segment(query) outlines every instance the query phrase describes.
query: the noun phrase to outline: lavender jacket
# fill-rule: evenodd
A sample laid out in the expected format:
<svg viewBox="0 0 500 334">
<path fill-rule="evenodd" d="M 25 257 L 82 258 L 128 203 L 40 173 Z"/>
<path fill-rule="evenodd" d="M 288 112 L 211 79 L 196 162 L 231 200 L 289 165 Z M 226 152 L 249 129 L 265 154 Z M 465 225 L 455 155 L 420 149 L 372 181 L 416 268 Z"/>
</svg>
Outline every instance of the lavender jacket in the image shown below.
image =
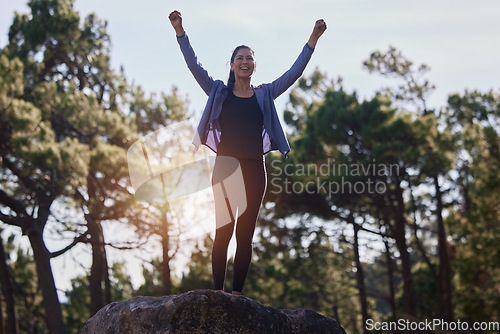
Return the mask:
<svg viewBox="0 0 500 334">
<path fill-rule="evenodd" d="M 290 150 L 289 145 L 283 130 L 275 107 L 274 100 L 283 93 L 300 78 L 314 51 L 306 44 L 303 48 L 299 56 L 291 68 L 280 77 L 269 84 L 263 84 L 257 87 L 253 87 L 258 103 L 263 114 L 263 127 L 262 134 L 264 154 L 272 150 L 279 150 L 285 158 Z M 197 150 L 201 144 L 204 144 L 215 152 L 220 141 L 221 131 L 219 120 L 223 103 L 227 95 L 226 85 L 220 80 L 213 80 L 208 71 L 203 68 L 191 46 L 187 34 L 181 37 L 177 37 L 178 42 L 188 67 L 196 80 L 201 87 L 208 96 L 208 100 L 200 121 L 193 142 Z"/>
</svg>

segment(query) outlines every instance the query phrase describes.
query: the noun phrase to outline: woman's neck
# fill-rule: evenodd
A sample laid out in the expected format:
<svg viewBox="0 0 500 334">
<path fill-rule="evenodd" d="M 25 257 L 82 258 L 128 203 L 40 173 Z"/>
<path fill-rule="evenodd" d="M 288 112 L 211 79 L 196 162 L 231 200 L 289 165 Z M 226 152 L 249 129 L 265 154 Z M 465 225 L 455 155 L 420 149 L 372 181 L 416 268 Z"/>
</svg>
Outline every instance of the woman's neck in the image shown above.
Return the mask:
<svg viewBox="0 0 500 334">
<path fill-rule="evenodd" d="M 236 79 L 236 81 L 233 87 L 233 94 L 239 97 L 249 97 L 253 96 L 254 93 L 253 88 L 250 83 L 250 79 L 246 80 L 240 80 Z"/>
</svg>

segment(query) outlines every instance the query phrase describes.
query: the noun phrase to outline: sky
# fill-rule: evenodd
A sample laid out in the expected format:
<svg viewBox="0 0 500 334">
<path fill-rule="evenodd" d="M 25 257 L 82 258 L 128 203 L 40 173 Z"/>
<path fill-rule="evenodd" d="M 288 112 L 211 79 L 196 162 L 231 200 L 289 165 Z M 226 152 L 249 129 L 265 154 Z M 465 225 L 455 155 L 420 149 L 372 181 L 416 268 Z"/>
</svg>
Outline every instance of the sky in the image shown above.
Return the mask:
<svg viewBox="0 0 500 334">
<path fill-rule="evenodd" d="M 306 76 L 317 68 L 332 78 L 342 77 L 345 90 L 356 91 L 361 98 L 371 98 L 377 90 L 394 82 L 363 70 L 362 64 L 374 50 L 387 51 L 389 46 L 394 46 L 416 64 L 426 63 L 431 69 L 426 78 L 437 87 L 429 100 L 430 107 L 444 107 L 448 94 L 471 89 L 487 90 L 499 88 L 500 66 L 499 62 L 500 2 L 493 0 L 445 0 L 402 1 L 394 0 L 312 0 L 297 1 L 283 0 L 242 2 L 225 0 L 212 2 L 208 5 L 201 1 L 124 0 L 119 2 L 107 0 L 75 0 L 75 7 L 83 17 L 92 12 L 107 21 L 112 43 L 112 63 L 114 68 L 124 67 L 127 77 L 148 92 L 168 92 L 176 85 L 180 94 L 188 98 L 190 111 L 200 113 L 206 101 L 206 96 L 188 71 L 178 47 L 174 33 L 167 16 L 174 8 L 182 12 L 185 29 L 200 60 L 214 79 L 228 79 L 230 52 L 239 44 L 248 44 L 256 51 L 257 71 L 252 79 L 253 84 L 270 82 L 286 71 L 298 55 L 302 47 L 307 41 L 316 19 L 324 18 L 329 28 L 320 40 L 305 72 Z M 9 26 L 15 11 L 27 12 L 26 0 L 0 0 L 2 11 L 0 15 L 0 45 L 5 45 Z M 288 98 L 286 93 L 276 100 L 278 110 L 284 109 Z"/>
<path fill-rule="evenodd" d="M 176 1 L 144 0 L 138 1 L 76 0 L 74 5 L 82 19 L 91 12 L 107 21 L 112 43 L 111 63 L 115 69 L 124 68 L 128 79 L 141 86 L 148 92 L 168 92 L 175 86 L 180 94 L 189 100 L 188 109 L 198 116 L 206 103 L 206 96 L 190 74 L 184 62 L 168 17 L 172 10 L 179 10 L 183 16 L 184 27 L 201 62 L 214 79 L 227 80 L 229 69 L 229 59 L 233 49 L 240 44 L 248 44 L 256 53 L 257 71 L 251 80 L 254 85 L 270 82 L 286 71 L 291 65 L 308 39 L 316 20 L 323 17 L 329 27 L 320 40 L 304 75 L 310 75 L 316 67 L 331 78 L 342 77 L 345 91 L 356 91 L 359 97 L 369 99 L 384 86 L 389 86 L 395 82 L 363 70 L 362 64 L 374 50 L 387 51 L 390 45 L 395 47 L 416 64 L 426 63 L 431 69 L 426 78 L 437 87 L 428 101 L 429 108 L 445 107 L 448 94 L 463 93 L 466 89 L 486 91 L 493 89 L 499 92 L 500 64 L 499 60 L 500 2 L 496 0 L 430 0 L 412 1 L 390 0 L 257 0 L 246 2 L 221 0 L 208 2 L 188 0 Z M 0 0 L 0 46 L 7 44 L 7 34 L 15 12 L 28 13 L 26 0 Z M 279 113 L 286 107 L 287 97 L 287 92 L 275 101 Z M 66 271 L 72 271 L 69 259 L 61 259 L 56 263 Z M 58 277 L 58 286 L 66 287 L 68 282 Z M 119 228 L 110 226 L 110 234 Z"/>
</svg>

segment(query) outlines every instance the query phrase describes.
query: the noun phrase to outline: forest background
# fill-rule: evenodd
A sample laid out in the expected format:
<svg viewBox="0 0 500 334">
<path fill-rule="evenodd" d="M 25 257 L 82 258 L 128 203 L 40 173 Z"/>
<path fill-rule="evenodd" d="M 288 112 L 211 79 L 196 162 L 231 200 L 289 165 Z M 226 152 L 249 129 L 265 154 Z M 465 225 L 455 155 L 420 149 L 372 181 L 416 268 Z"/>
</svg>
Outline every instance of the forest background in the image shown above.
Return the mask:
<svg viewBox="0 0 500 334">
<path fill-rule="evenodd" d="M 454 18 L 464 25 L 455 26 L 455 40 L 425 21 L 438 18 L 431 6 L 421 11 L 420 34 L 397 31 L 406 24 L 389 1 L 363 24 L 343 21 L 344 2 L 338 2 L 337 13 L 326 7 L 323 13 L 333 37 L 322 40 L 303 79 L 278 101 L 293 152 L 286 161 L 276 154 L 267 156 L 268 188 L 255 240 L 254 259 L 246 286 L 247 296 L 277 308 L 310 308 L 338 320 L 350 333 L 362 332 L 367 320 L 425 319 L 500 321 L 499 254 L 499 107 L 497 45 L 493 38 L 498 29 L 493 7 L 463 8 L 457 5 L 441 17 L 443 26 Z M 64 0 L 32 0 L 9 19 L 7 39 L 0 38 L 0 137 L 1 305 L 0 329 L 8 333 L 76 333 L 83 321 L 109 302 L 141 295 L 161 295 L 211 287 L 210 252 L 213 223 L 209 198 L 200 206 L 199 198 L 170 204 L 135 201 L 129 175 L 127 151 L 138 139 L 181 122 L 194 126 L 205 99 L 186 69 L 166 17 L 170 7 L 148 32 L 123 17 L 119 22 L 129 26 L 113 48 L 113 22 L 90 13 L 80 14 L 75 3 Z M 288 31 L 257 21 L 258 5 L 250 10 L 244 25 L 239 23 L 235 7 L 210 15 L 188 4 L 184 14 L 194 46 L 214 77 L 225 79 L 228 69 L 220 59 L 244 38 L 257 50 L 258 71 L 254 82 L 268 82 L 281 74 L 294 59 L 313 24 L 324 3 L 317 0 Z M 395 18 L 386 32 L 377 23 L 385 14 Z M 170 157 L 190 148 L 170 146 L 161 152 Z M 357 43 L 357 37 L 381 33 L 383 39 Z M 134 43 L 126 50 L 121 50 L 133 36 L 144 36 L 144 44 Z M 209 30 L 217 14 L 229 19 Z M 343 191 L 335 191 L 323 185 L 352 185 Z M 231 29 L 227 39 L 213 38 L 203 34 L 221 35 Z M 377 166 L 377 171 L 354 172 L 362 167 Z M 294 2 L 287 11 L 299 11 L 301 2 Z M 458 40 L 462 45 L 460 53 L 451 51 Z M 327 164 L 333 168 L 327 173 L 318 172 Z M 192 128 L 186 128 L 181 135 L 192 136 Z M 337 166 L 347 166 L 337 173 L 330 172 Z M 432 72 L 424 62 L 431 58 Z M 346 79 L 329 77 L 332 72 Z M 369 192 L 368 184 L 379 187 Z M 480 30 L 468 31 L 469 24 Z M 289 36 L 279 42 L 276 36 Z"/>
</svg>

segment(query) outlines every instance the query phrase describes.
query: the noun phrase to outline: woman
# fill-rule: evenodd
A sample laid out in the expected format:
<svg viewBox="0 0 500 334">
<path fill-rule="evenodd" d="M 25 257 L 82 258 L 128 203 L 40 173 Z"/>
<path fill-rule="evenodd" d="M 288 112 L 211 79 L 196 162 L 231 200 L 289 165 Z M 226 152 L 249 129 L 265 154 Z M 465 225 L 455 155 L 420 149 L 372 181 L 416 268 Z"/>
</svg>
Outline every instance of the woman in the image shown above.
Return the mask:
<svg viewBox="0 0 500 334">
<path fill-rule="evenodd" d="M 225 84 L 219 80 L 213 80 L 199 62 L 182 25 L 181 12 L 175 11 L 168 16 L 176 33 L 177 39 L 188 67 L 201 87 L 209 97 L 199 124 L 193 143 L 197 149 L 203 143 L 217 154 L 212 179 L 214 193 L 216 217 L 216 231 L 212 254 L 212 270 L 215 290 L 223 291 L 227 261 L 227 250 L 236 222 L 236 236 L 237 246 L 234 262 L 233 294 L 240 295 L 250 266 L 252 253 L 252 241 L 258 214 L 266 188 L 266 176 L 263 155 L 272 150 L 279 150 L 285 157 L 290 150 L 276 111 L 274 100 L 288 89 L 302 74 L 311 57 L 318 40 L 327 28 L 324 20 L 316 21 L 312 34 L 292 67 L 282 76 L 271 83 L 255 87 L 250 82 L 256 66 L 254 52 L 250 47 L 243 45 L 236 48 L 231 56 L 229 81 Z"/>
</svg>

